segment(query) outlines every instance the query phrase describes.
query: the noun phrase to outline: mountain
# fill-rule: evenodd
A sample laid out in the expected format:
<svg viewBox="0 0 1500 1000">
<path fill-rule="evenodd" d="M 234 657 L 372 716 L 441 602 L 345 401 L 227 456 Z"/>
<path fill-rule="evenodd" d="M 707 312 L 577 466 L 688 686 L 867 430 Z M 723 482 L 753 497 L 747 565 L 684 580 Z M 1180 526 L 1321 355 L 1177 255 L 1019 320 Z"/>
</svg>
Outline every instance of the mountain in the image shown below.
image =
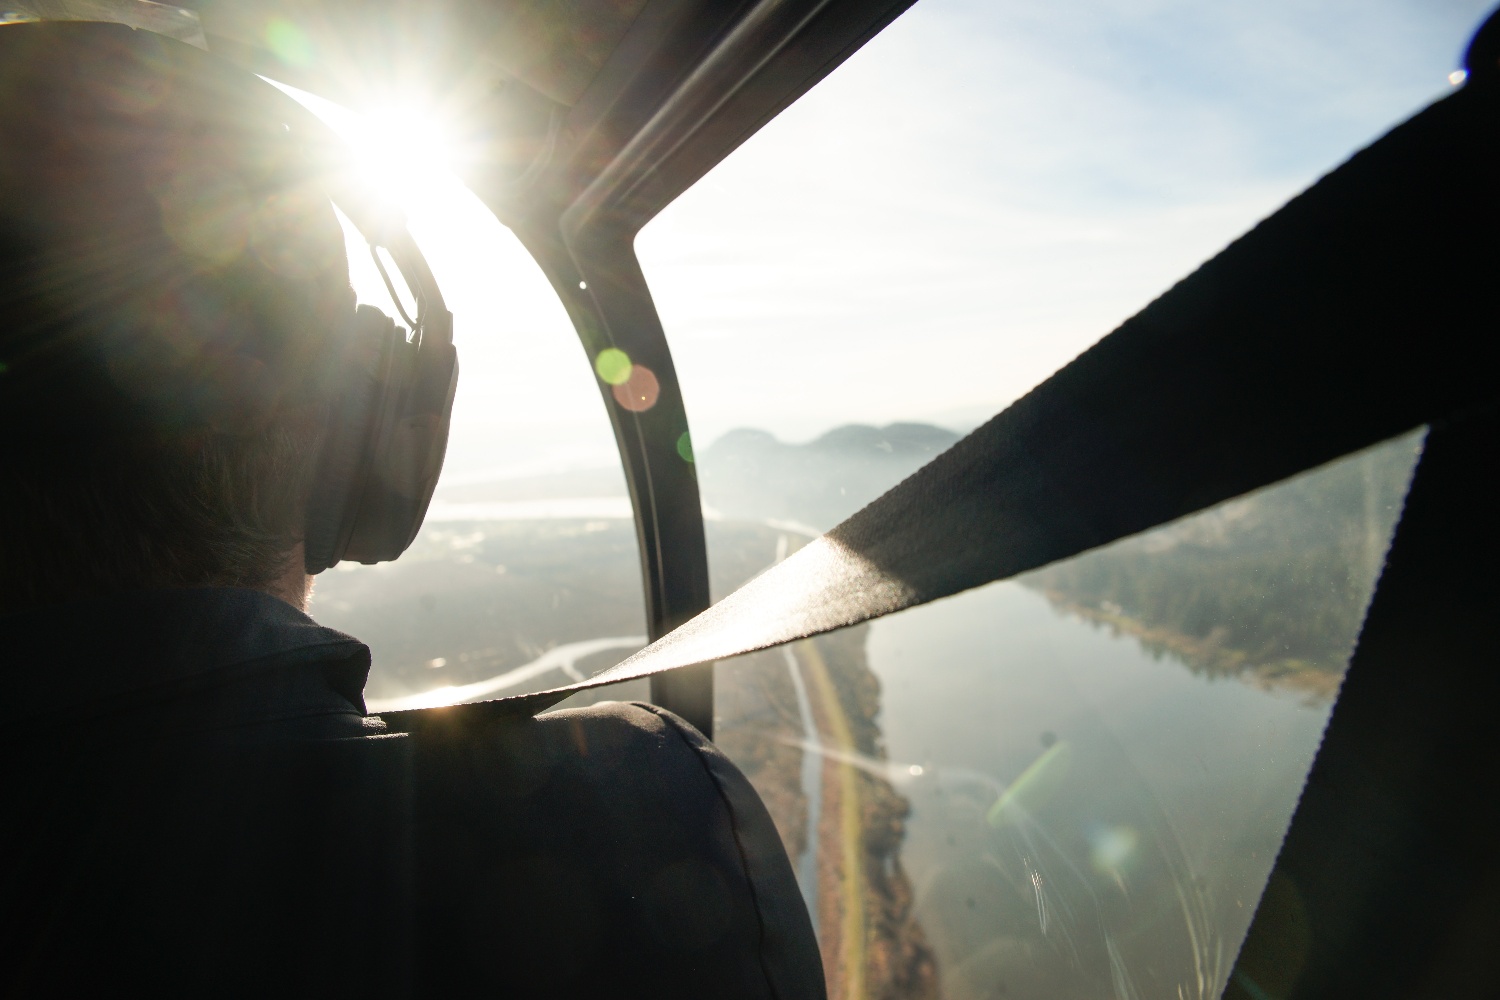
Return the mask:
<svg viewBox="0 0 1500 1000">
<path fill-rule="evenodd" d="M 701 454 L 698 464 L 700 487 L 706 506 L 729 519 L 794 521 L 821 532 L 830 528 L 883 493 L 957 441 L 961 435 L 943 428 L 919 423 L 896 423 L 880 428 L 863 425 L 842 425 L 805 444 L 786 444 L 765 431 L 741 429 L 727 433 Z"/>
</svg>

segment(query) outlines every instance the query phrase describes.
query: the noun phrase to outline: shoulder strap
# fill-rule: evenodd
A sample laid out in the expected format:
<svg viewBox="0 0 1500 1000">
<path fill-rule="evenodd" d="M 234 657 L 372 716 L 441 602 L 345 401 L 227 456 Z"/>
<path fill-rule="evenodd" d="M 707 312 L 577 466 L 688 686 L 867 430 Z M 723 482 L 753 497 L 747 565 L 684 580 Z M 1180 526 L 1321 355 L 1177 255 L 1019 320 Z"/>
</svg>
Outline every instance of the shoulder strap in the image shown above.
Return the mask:
<svg viewBox="0 0 1500 1000">
<path fill-rule="evenodd" d="M 1500 241 L 1462 235 L 1500 232 L 1500 82 L 1484 77 L 1439 101 L 1361 152 L 1252 230 L 1022 399 L 848 520 L 670 634 L 609 670 L 578 684 L 464 708 L 463 715 L 539 712 L 577 691 L 734 656 L 823 633 L 1009 577 L 1180 517 L 1495 398 L 1496 389 L 1481 341 L 1500 324 L 1492 277 L 1500 271 Z M 415 713 L 391 713 L 398 729 L 419 723 Z"/>
</svg>

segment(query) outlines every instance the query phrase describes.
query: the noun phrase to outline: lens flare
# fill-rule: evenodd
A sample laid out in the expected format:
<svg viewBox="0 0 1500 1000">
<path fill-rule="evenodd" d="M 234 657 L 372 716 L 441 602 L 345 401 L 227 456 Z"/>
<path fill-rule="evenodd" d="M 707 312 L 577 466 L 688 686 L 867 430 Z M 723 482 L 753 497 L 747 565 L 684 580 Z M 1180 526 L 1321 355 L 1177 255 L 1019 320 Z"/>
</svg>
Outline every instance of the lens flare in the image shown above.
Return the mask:
<svg viewBox="0 0 1500 1000">
<path fill-rule="evenodd" d="M 644 412 L 652 408 L 658 400 L 660 389 L 657 378 L 650 369 L 642 365 L 632 365 L 627 381 L 613 388 L 614 397 L 621 407 L 632 412 Z"/>
<path fill-rule="evenodd" d="M 297 66 L 306 66 L 312 63 L 314 54 L 311 41 L 297 26 L 284 18 L 276 17 L 268 21 L 265 32 L 265 39 L 268 46 L 275 55 L 285 63 Z"/>
<path fill-rule="evenodd" d="M 986 818 L 991 827 L 999 828 L 1009 823 L 1021 823 L 1045 803 L 1051 800 L 1066 782 L 1071 768 L 1072 746 L 1065 740 L 1058 740 L 1038 757 L 1011 783 L 990 808 Z"/>
<path fill-rule="evenodd" d="M 685 431 L 677 438 L 676 447 L 677 452 L 684 461 L 691 464 L 695 461 L 689 432 Z"/>
<path fill-rule="evenodd" d="M 1119 825 L 1098 828 L 1090 832 L 1091 861 L 1096 870 L 1104 874 L 1116 873 L 1127 867 L 1135 852 L 1140 840 L 1137 830 L 1129 826 Z"/>
<path fill-rule="evenodd" d="M 253 211 L 250 197 L 237 177 L 226 171 L 180 171 L 158 196 L 163 228 L 180 249 L 202 259 L 213 266 L 225 266 L 237 258 L 249 244 Z"/>
<path fill-rule="evenodd" d="M 631 360 L 625 351 L 615 348 L 607 348 L 599 353 L 595 361 L 595 370 L 601 380 L 613 386 L 622 386 L 630 379 L 633 367 Z"/>
</svg>

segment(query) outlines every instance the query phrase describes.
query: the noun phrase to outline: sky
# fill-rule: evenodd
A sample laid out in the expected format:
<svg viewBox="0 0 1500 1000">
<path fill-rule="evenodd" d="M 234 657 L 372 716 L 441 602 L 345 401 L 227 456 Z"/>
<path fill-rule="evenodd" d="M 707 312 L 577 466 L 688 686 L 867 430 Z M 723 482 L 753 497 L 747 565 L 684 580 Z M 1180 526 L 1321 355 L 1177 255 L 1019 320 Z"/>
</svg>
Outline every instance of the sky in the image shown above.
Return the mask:
<svg viewBox="0 0 1500 1000">
<path fill-rule="evenodd" d="M 1086 2 L 923 0 L 668 208 L 642 232 L 636 245 L 672 343 L 694 433 L 701 440 L 749 423 L 798 441 L 838 423 L 916 420 L 970 427 L 1020 396 L 1355 150 L 1450 88 L 1448 77 L 1487 5 L 1436 0 L 1317 3 L 1306 0 L 1094 0 Z"/>
<path fill-rule="evenodd" d="M 799 442 L 840 424 L 919 420 L 966 430 L 1012 402 L 1359 147 L 1448 90 L 1466 42 L 1489 6 L 1473 0 L 1077 0 L 923 0 L 646 225 L 636 247 L 668 333 L 698 451 L 734 427 L 758 427 Z M 519 244 L 439 162 L 408 160 L 379 137 L 419 129 L 424 116 L 391 108 L 386 121 L 365 122 L 326 106 L 318 108 L 368 151 L 368 161 L 400 201 L 455 313 L 462 371 L 446 480 L 458 482 L 615 463 L 613 443 L 593 375 L 559 302 Z M 384 306 L 386 295 L 362 251 L 351 254 L 360 298 Z"/>
<path fill-rule="evenodd" d="M 442 149 L 442 136 L 423 134 L 423 109 L 393 107 L 376 116 L 364 117 L 316 96 L 284 87 L 350 142 L 368 181 L 404 211 L 408 227 L 426 257 L 454 319 L 454 337 L 460 360 L 460 377 L 442 483 L 456 484 L 619 465 L 618 455 L 592 369 L 562 305 L 539 268 L 518 241 L 432 151 Z M 352 282 L 359 300 L 396 314 L 363 237 L 343 218 Z M 391 143 L 391 135 L 402 134 L 403 142 Z"/>
</svg>

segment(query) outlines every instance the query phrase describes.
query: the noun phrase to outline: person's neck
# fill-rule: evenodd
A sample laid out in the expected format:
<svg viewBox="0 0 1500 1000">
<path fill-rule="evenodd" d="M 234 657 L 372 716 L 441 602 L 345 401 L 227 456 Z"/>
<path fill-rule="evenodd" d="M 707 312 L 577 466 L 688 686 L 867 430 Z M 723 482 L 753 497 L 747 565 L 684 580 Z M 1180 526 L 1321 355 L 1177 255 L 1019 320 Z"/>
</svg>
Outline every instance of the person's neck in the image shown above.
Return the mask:
<svg viewBox="0 0 1500 1000">
<path fill-rule="evenodd" d="M 305 613 L 308 608 L 313 587 L 314 577 L 306 572 L 304 546 L 300 541 L 288 556 L 286 566 L 281 576 L 271 582 L 262 590 Z"/>
</svg>

